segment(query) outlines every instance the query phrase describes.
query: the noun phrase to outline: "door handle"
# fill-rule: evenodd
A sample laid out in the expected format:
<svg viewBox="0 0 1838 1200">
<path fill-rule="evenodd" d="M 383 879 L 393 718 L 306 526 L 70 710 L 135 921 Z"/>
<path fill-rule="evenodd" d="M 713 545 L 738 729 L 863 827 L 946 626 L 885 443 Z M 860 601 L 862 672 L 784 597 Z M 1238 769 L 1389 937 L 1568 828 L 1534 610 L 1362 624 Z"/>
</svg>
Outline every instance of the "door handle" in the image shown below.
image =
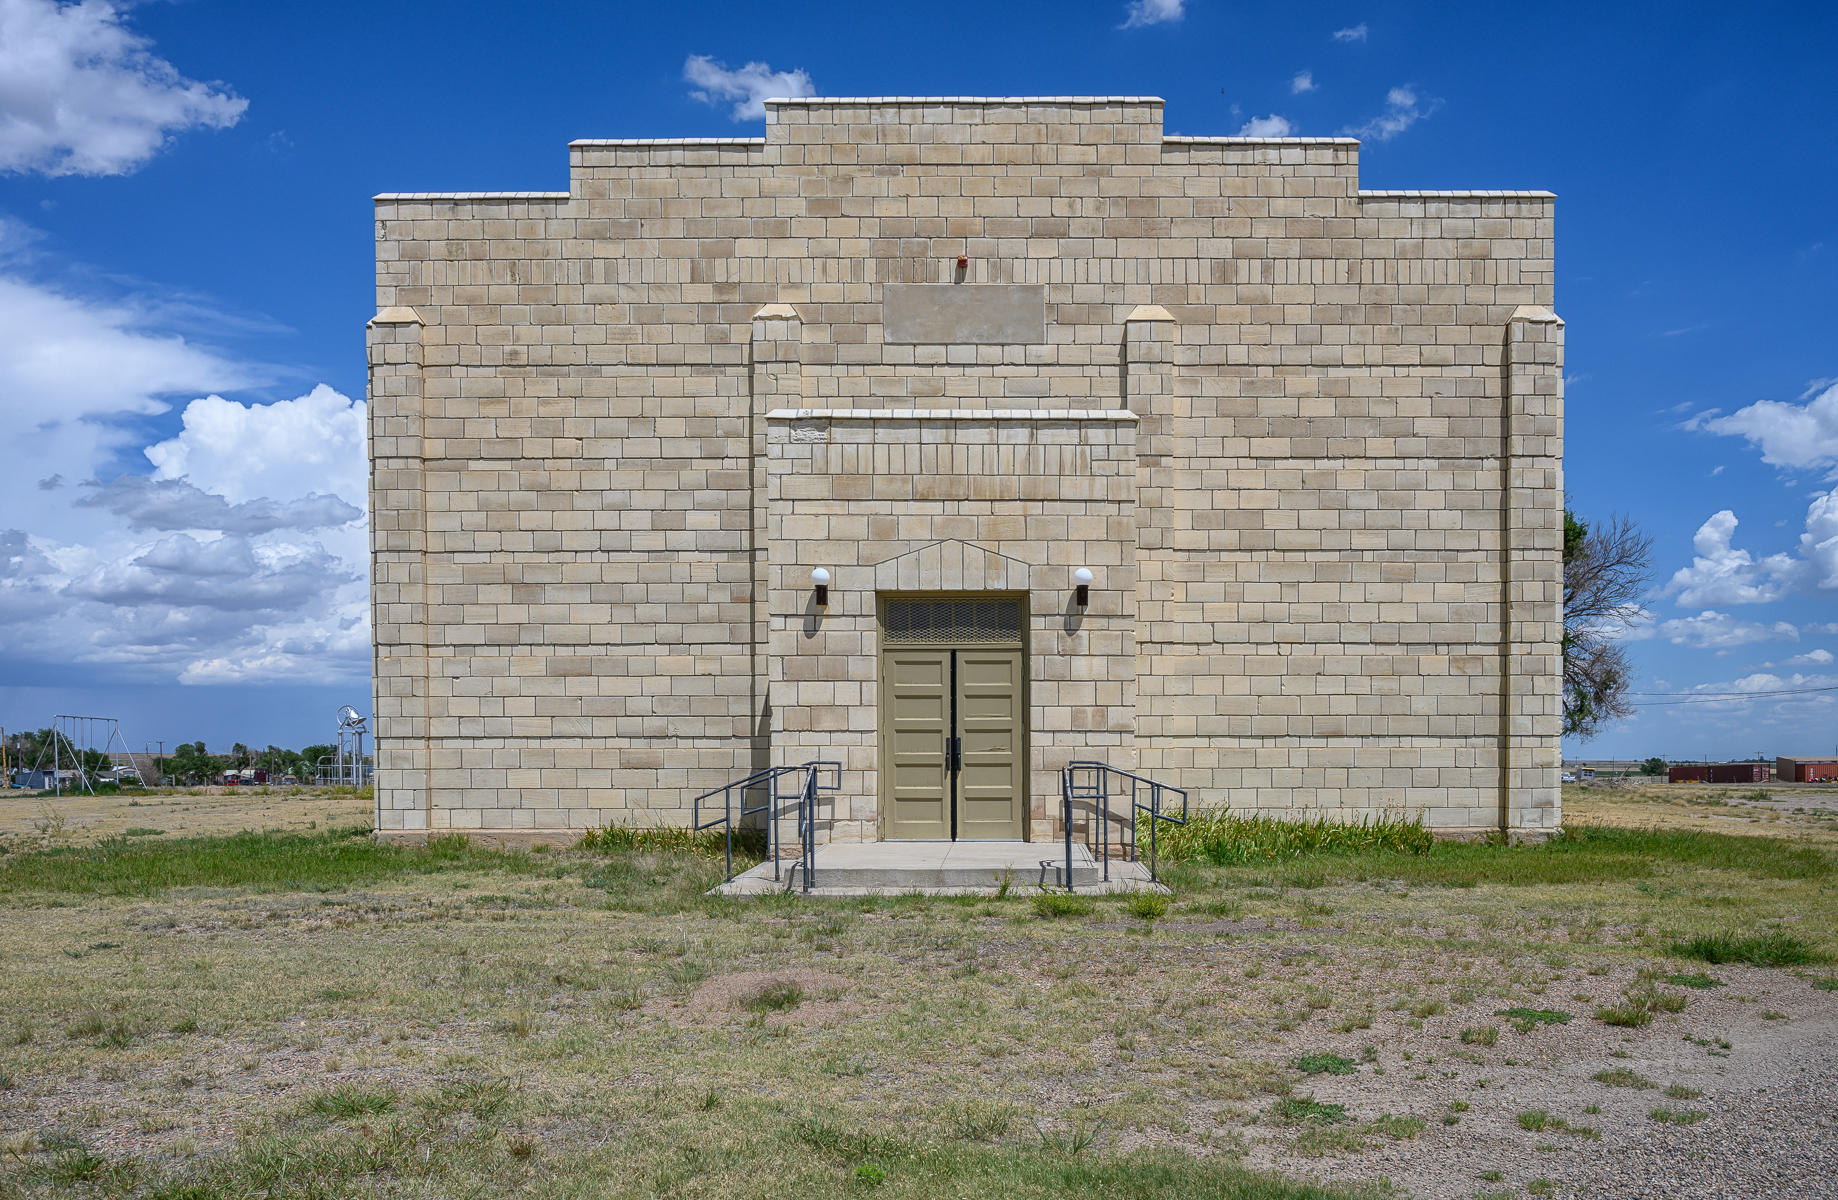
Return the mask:
<svg viewBox="0 0 1838 1200">
<path fill-rule="evenodd" d="M 954 773 L 960 772 L 962 765 L 962 737 L 949 737 L 947 741 L 947 769 Z"/>
</svg>

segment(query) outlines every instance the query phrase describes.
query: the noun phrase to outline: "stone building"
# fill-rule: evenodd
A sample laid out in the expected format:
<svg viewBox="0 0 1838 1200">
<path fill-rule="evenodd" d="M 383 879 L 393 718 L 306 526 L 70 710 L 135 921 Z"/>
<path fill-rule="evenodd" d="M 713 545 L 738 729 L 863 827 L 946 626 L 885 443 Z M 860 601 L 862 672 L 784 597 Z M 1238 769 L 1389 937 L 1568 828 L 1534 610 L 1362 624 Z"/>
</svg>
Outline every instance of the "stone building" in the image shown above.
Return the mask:
<svg viewBox="0 0 1838 1200">
<path fill-rule="evenodd" d="M 769 100 L 765 138 L 575 141 L 566 192 L 380 195 L 375 202 L 379 311 L 369 326 L 378 824 L 386 836 L 464 830 L 544 837 L 611 823 L 684 824 L 693 795 L 768 764 L 839 760 L 843 780 L 823 837 L 1050 837 L 1066 760 L 1097 758 L 1190 790 L 1196 803 L 1286 815 L 1420 814 L 1436 830 L 1543 833 L 1559 823 L 1562 324 L 1553 313 L 1553 200 L 1548 192 L 1361 191 L 1356 140 L 1168 136 L 1153 97 Z"/>
</svg>

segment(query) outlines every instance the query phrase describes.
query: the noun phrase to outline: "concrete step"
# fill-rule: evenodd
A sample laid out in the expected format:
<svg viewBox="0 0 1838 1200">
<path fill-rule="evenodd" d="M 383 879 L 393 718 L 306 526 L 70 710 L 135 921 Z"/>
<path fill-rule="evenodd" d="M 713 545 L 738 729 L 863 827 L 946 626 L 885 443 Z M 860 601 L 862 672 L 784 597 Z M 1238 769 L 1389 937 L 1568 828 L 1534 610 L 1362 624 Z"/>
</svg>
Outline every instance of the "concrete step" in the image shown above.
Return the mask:
<svg viewBox="0 0 1838 1200">
<path fill-rule="evenodd" d="M 1010 892 L 1067 886 L 1064 843 L 898 841 L 863 843 L 830 843 L 816 849 L 813 875 L 814 893 L 827 895 L 944 894 L 992 894 L 1007 886 Z M 1107 884 L 1103 868 L 1083 845 L 1073 845 L 1071 880 L 1074 890 L 1095 892 L 1158 890 L 1143 864 L 1112 860 Z M 770 862 L 753 868 L 717 890 L 739 896 L 774 890 L 804 890 L 800 864 L 793 859 L 780 862 L 780 879 L 774 881 Z"/>
</svg>

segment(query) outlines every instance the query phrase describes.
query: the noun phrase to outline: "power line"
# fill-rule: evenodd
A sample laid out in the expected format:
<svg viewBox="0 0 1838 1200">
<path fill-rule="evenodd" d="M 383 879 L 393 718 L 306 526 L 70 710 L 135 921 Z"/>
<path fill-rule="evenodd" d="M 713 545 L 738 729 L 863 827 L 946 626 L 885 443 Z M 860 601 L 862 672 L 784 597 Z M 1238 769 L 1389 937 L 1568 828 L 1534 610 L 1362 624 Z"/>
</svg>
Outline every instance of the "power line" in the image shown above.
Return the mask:
<svg viewBox="0 0 1838 1200">
<path fill-rule="evenodd" d="M 1792 695 L 1831 691 L 1838 691 L 1838 685 L 1827 685 L 1818 687 L 1710 693 L 1699 692 L 1628 692 L 1629 696 L 1656 697 L 1680 697 L 1713 699 L 1736 698 L 1753 698 L 1783 695 Z"/>
<path fill-rule="evenodd" d="M 1721 703 L 1759 699 L 1781 698 L 1825 692 L 1838 691 L 1838 686 L 1773 691 L 1697 694 L 1692 698 L 1649 700 L 1639 704 L 1642 708 Z"/>
</svg>

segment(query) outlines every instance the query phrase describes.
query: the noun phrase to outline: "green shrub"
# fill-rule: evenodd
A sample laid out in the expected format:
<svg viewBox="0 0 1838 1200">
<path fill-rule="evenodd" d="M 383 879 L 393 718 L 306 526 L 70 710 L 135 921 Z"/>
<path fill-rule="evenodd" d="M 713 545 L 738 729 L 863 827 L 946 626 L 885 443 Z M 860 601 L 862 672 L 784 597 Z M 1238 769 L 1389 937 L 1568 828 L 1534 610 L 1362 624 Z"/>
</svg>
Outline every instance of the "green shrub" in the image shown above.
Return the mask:
<svg viewBox="0 0 1838 1200">
<path fill-rule="evenodd" d="M 1658 1085 L 1654 1082 L 1627 1068 L 1616 1068 L 1596 1073 L 1593 1077 L 1596 1081 L 1612 1087 L 1623 1087 L 1644 1090 L 1655 1089 Z"/>
<path fill-rule="evenodd" d="M 1499 1034 L 1498 1028 L 1493 1026 L 1463 1028 L 1460 1034 L 1460 1041 L 1464 1044 L 1473 1045 L 1492 1046 L 1497 1043 Z"/>
<path fill-rule="evenodd" d="M 1168 900 L 1164 895 L 1149 893 L 1132 894 L 1126 903 L 1126 909 L 1131 916 L 1146 922 L 1152 922 L 1164 916 L 1168 910 Z"/>
<path fill-rule="evenodd" d="M 1047 919 L 1089 915 L 1093 910 L 1092 902 L 1084 897 L 1060 893 L 1044 893 L 1033 897 L 1031 901 L 1032 910 L 1036 917 Z"/>
</svg>

